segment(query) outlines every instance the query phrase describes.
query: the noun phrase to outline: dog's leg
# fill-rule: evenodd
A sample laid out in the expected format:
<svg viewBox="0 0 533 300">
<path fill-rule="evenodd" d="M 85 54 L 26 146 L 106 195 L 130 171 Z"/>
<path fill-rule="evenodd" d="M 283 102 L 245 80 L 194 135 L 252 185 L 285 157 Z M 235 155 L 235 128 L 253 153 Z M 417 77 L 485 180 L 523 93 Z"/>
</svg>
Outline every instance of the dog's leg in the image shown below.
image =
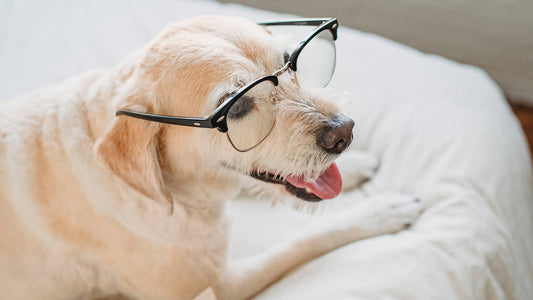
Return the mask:
<svg viewBox="0 0 533 300">
<path fill-rule="evenodd" d="M 343 191 L 346 191 L 355 188 L 373 176 L 378 168 L 379 163 L 377 158 L 370 153 L 353 150 L 343 155 L 336 160 L 343 179 Z"/>
<path fill-rule="evenodd" d="M 214 288 L 214 292 L 218 299 L 246 299 L 256 294 L 277 280 L 284 274 L 296 266 L 335 249 L 355 241 L 384 234 L 395 233 L 410 226 L 422 211 L 422 203 L 414 197 L 397 194 L 388 194 L 369 198 L 361 204 L 344 211 L 325 216 L 319 216 L 303 231 L 291 238 L 277 244 L 263 252 L 239 262 L 228 266 L 226 275 L 218 286 Z"/>
</svg>

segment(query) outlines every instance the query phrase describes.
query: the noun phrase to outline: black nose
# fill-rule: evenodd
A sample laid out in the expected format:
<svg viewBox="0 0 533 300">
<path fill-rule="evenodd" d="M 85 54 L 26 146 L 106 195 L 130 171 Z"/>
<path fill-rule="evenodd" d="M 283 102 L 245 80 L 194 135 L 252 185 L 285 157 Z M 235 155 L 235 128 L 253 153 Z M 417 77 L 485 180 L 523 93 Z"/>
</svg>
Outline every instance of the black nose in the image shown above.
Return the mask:
<svg viewBox="0 0 533 300">
<path fill-rule="evenodd" d="M 352 130 L 354 126 L 354 121 L 347 117 L 340 114 L 336 114 L 328 123 L 328 124 L 317 137 L 317 143 L 321 148 L 327 152 L 339 154 L 343 151 L 351 144 L 352 140 Z"/>
</svg>

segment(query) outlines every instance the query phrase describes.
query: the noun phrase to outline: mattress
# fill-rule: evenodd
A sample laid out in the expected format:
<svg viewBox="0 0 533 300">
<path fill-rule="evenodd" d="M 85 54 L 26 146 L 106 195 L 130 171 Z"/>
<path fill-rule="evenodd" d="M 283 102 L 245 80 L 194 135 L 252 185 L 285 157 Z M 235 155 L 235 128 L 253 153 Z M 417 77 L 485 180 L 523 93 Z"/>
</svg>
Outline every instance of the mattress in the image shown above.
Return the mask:
<svg viewBox="0 0 533 300">
<path fill-rule="evenodd" d="M 339 31 L 337 69 L 330 87 L 348 92 L 350 100 L 343 109 L 356 121 L 356 138 L 351 150 L 368 152 L 379 160 L 379 169 L 375 175 L 361 186 L 325 203 L 313 214 L 282 203 L 272 206 L 271 201 L 243 195 L 229 204 L 234 218 L 231 245 L 231 258 L 238 259 L 251 255 L 280 240 L 292 230 L 306 226 L 318 214 L 329 214 L 382 192 L 400 192 L 419 196 L 428 208 L 409 230 L 355 242 L 301 265 L 257 295 L 256 299 L 533 299 L 533 182 L 530 156 L 523 133 L 498 87 L 481 69 L 420 52 L 384 38 L 341 26 Z M 0 101 L 94 68 L 111 67 L 122 58 L 151 39 L 168 23 L 199 14 L 216 14 L 245 16 L 257 21 L 267 21 L 295 17 L 287 15 L 209 1 L 185 1 L 145 0 L 71 1 L 3 0 L 0 11 Z"/>
</svg>

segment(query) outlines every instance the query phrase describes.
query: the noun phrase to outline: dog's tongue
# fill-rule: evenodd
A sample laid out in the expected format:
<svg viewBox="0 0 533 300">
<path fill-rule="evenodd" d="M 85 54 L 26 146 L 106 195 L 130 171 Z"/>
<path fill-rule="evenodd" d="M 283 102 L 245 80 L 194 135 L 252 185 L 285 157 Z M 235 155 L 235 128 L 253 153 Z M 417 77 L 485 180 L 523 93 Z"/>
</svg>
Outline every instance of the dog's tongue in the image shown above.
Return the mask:
<svg viewBox="0 0 533 300">
<path fill-rule="evenodd" d="M 312 193 L 322 199 L 331 199 L 337 196 L 341 192 L 342 186 L 342 179 L 337 165 L 333 163 L 313 182 L 306 182 L 296 177 L 291 176 L 287 176 L 285 179 L 290 183 L 295 186 L 299 188 L 307 188 L 312 191 Z"/>
</svg>

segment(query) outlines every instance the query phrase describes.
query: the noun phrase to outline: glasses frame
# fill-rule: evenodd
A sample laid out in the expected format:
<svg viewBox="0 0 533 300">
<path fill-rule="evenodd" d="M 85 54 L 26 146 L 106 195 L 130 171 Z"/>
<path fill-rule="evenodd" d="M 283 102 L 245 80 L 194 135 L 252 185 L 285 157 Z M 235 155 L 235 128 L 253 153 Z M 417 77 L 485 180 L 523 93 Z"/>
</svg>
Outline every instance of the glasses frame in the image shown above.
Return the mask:
<svg viewBox="0 0 533 300">
<path fill-rule="evenodd" d="M 255 80 L 240 89 L 221 104 L 208 116 L 204 117 L 184 117 L 144 113 L 126 110 L 117 110 L 116 116 L 122 115 L 155 122 L 183 126 L 203 128 L 215 128 L 227 135 L 233 148 L 240 152 L 245 152 L 251 150 L 262 142 L 266 137 L 253 147 L 243 150 L 237 149 L 233 144 L 227 133 L 228 129 L 227 122 L 227 116 L 230 109 L 242 95 L 257 85 L 265 81 L 271 81 L 276 86 L 278 86 L 278 76 L 288 70 L 295 72 L 297 71 L 297 63 L 298 57 L 304 48 L 316 35 L 325 30 L 330 30 L 334 41 L 337 39 L 338 20 L 335 18 L 323 18 L 319 19 L 301 19 L 286 21 L 279 21 L 258 23 L 258 25 L 267 26 L 318 26 L 311 34 L 294 49 L 285 65 L 271 75 L 266 75 Z"/>
</svg>

